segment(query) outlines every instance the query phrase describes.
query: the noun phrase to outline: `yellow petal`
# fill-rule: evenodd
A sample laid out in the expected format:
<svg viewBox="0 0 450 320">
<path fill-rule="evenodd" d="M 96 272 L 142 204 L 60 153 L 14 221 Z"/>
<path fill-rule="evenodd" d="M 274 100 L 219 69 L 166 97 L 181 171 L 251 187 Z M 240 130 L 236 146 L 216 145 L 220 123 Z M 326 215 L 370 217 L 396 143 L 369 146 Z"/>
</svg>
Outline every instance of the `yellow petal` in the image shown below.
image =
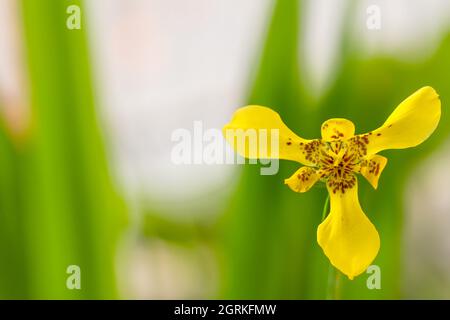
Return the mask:
<svg viewBox="0 0 450 320">
<path fill-rule="evenodd" d="M 308 167 L 303 167 L 298 170 L 289 178 L 284 181 L 293 191 L 302 193 L 307 191 L 318 181 L 319 177 L 316 173 L 315 169 Z"/>
<path fill-rule="evenodd" d="M 317 163 L 318 155 L 318 147 L 320 143 L 318 140 L 308 140 L 301 138 L 291 131 L 282 121 L 279 114 L 269 108 L 260 106 L 247 106 L 237 110 L 232 118 L 231 122 L 224 126 L 223 133 L 228 143 L 242 156 L 252 159 L 260 158 L 264 159 L 271 158 L 276 158 L 296 161 L 306 165 L 313 165 Z"/>
<path fill-rule="evenodd" d="M 368 181 L 373 187 L 373 188 L 377 189 L 378 185 L 378 181 L 381 174 L 387 163 L 387 158 L 379 155 L 374 155 L 365 160 L 361 166 L 360 172 Z"/>
<path fill-rule="evenodd" d="M 321 127 L 321 131 L 322 139 L 326 141 L 345 140 L 353 136 L 355 132 L 355 127 L 353 123 L 349 120 L 340 118 L 333 118 L 335 119 L 330 119 L 324 122 Z"/>
<path fill-rule="evenodd" d="M 365 215 L 360 206 L 358 198 L 357 182 L 355 177 L 355 182 L 352 188 L 344 189 L 344 192 L 338 189 L 333 192 L 333 187 L 327 186 L 330 196 L 330 212 L 326 219 L 319 226 L 317 232 L 317 239 L 325 254 L 329 259 L 332 265 L 345 274 L 351 279 L 365 271 L 375 258 L 379 250 L 380 242 L 378 233 L 374 226 Z"/>
<path fill-rule="evenodd" d="M 441 112 L 441 105 L 439 97 L 435 90 L 431 87 L 423 87 L 414 93 L 406 99 L 398 106 L 381 127 L 367 134 L 358 136 L 367 154 L 375 154 L 382 150 L 391 149 L 402 149 L 416 146 L 426 140 L 433 132 L 439 123 Z"/>
</svg>

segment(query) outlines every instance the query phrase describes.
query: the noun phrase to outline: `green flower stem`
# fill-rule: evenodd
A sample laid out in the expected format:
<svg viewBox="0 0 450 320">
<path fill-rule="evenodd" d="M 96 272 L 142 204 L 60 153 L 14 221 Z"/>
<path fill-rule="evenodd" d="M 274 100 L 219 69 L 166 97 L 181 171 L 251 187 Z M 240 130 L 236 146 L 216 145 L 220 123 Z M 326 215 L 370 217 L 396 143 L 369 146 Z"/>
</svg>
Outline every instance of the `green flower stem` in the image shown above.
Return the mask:
<svg viewBox="0 0 450 320">
<path fill-rule="evenodd" d="M 323 220 L 327 217 L 326 216 L 328 209 L 330 198 L 329 194 L 328 194 L 323 208 L 322 217 L 321 221 L 325 221 Z"/>
<path fill-rule="evenodd" d="M 340 279 L 341 273 L 330 263 L 329 267 L 328 278 L 326 297 L 327 300 L 338 300 L 340 296 L 339 292 L 340 284 Z M 322 222 L 326 217 L 327 213 L 330 199 L 330 196 L 328 195 L 325 201 L 322 214 Z"/>
<path fill-rule="evenodd" d="M 329 300 L 339 300 L 340 298 L 340 290 L 341 276 L 341 272 L 338 270 L 330 263 L 329 267 L 328 278 L 327 288 L 326 299 Z"/>
</svg>

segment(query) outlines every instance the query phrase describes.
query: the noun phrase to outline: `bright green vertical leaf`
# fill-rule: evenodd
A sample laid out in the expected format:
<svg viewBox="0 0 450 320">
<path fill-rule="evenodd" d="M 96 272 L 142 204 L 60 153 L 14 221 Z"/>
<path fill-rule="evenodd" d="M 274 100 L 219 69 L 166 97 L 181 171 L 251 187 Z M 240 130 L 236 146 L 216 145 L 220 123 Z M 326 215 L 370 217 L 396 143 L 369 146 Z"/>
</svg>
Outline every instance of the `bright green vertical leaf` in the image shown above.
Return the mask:
<svg viewBox="0 0 450 320">
<path fill-rule="evenodd" d="M 31 283 L 31 296 L 37 298 L 116 298 L 114 263 L 115 246 L 123 213 L 123 204 L 116 194 L 108 170 L 104 148 L 93 99 L 89 57 L 85 32 L 88 26 L 83 18 L 83 7 L 79 0 L 70 2 L 46 0 L 41 1 L 23 0 L 22 7 L 31 93 L 32 127 L 28 153 L 26 184 L 26 209 L 25 219 L 26 247 L 29 260 L 28 271 Z M 66 268 L 73 263 L 81 268 L 81 290 L 67 290 L 66 285 Z M 78 5 L 82 12 L 81 29 L 69 30 L 65 24 L 69 15 L 66 11 L 69 5 Z"/>
<path fill-rule="evenodd" d="M 0 298 L 5 299 L 23 299 L 29 297 L 28 288 L 28 277 L 26 270 L 27 260 L 25 255 L 24 240 L 23 202 L 21 191 L 21 182 L 23 158 L 21 150 L 14 144 L 3 123 L 0 125 Z"/>
</svg>

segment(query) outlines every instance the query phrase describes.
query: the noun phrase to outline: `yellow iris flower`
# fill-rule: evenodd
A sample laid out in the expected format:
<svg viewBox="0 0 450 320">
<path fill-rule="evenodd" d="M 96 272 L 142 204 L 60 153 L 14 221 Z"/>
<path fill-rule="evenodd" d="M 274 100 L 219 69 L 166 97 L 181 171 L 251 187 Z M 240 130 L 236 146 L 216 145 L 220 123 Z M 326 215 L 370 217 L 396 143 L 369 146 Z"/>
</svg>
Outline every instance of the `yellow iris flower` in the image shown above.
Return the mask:
<svg viewBox="0 0 450 320">
<path fill-rule="evenodd" d="M 321 139 L 306 140 L 296 135 L 282 121 L 278 113 L 266 107 L 252 105 L 237 109 L 230 123 L 224 126 L 224 135 L 229 144 L 241 155 L 247 158 L 267 158 L 267 150 L 263 153 L 251 153 L 248 146 L 236 143 L 235 136 L 229 132 L 249 129 L 266 132 L 274 129 L 278 131 L 278 151 L 277 158 L 296 161 L 304 165 L 284 182 L 295 192 L 307 192 L 319 179 L 325 183 L 330 196 L 330 213 L 317 229 L 317 240 L 331 264 L 351 279 L 365 271 L 375 258 L 379 250 L 380 240 L 377 230 L 362 210 L 358 198 L 358 186 L 356 174 L 361 174 L 376 190 L 380 175 L 387 163 L 387 159 L 376 153 L 388 149 L 402 149 L 416 146 L 428 138 L 438 125 L 441 112 L 441 105 L 438 94 L 432 87 L 423 87 L 402 102 L 379 128 L 368 133 L 355 135 L 355 126 L 351 121 L 338 118 L 327 120 L 321 126 Z M 270 137 L 265 139 L 265 144 L 271 146 Z"/>
</svg>

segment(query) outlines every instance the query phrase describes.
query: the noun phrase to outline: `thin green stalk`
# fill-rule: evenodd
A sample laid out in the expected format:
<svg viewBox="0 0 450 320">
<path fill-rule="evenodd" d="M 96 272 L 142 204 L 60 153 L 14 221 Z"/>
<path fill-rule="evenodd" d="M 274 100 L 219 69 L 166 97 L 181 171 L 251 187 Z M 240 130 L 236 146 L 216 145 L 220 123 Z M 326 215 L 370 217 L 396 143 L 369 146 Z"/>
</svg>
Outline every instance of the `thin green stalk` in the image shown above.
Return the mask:
<svg viewBox="0 0 450 320">
<path fill-rule="evenodd" d="M 340 297 L 339 291 L 340 287 L 340 277 L 341 273 L 330 263 L 329 267 L 328 278 L 326 297 L 327 300 L 338 300 Z M 328 195 L 325 201 L 322 214 L 322 222 L 326 217 L 327 213 L 330 199 L 330 196 Z"/>
<path fill-rule="evenodd" d="M 341 276 L 341 272 L 340 272 L 330 263 L 329 267 L 328 278 L 327 290 L 326 297 L 327 300 L 339 300 L 340 298 L 340 290 Z"/>
<path fill-rule="evenodd" d="M 322 221 L 325 219 L 327 213 L 330 197 L 328 193 L 323 209 L 321 222 Z"/>
</svg>

